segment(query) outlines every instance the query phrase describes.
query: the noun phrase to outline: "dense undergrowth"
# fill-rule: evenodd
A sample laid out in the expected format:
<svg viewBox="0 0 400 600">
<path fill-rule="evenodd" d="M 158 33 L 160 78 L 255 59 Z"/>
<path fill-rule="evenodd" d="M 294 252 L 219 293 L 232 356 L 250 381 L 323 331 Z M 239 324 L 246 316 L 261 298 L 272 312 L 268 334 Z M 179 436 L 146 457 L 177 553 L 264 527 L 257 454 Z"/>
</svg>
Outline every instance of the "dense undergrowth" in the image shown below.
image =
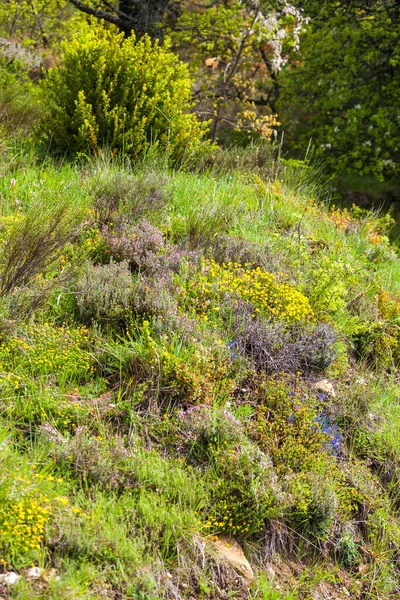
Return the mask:
<svg viewBox="0 0 400 600">
<path fill-rule="evenodd" d="M 23 573 L 34 564 L 44 569 L 40 581 L 22 577 L 15 586 L 0 590 L 11 598 L 218 599 L 232 598 L 304 600 L 314 598 L 395 599 L 400 589 L 399 459 L 400 259 L 386 238 L 387 218 L 357 210 L 340 210 L 326 204 L 309 168 L 274 161 L 268 147 L 217 153 L 213 162 L 193 172 L 173 171 L 151 153 L 134 167 L 103 158 L 81 163 L 56 164 L 3 148 L 0 229 L 0 555 L 3 570 Z M 249 588 L 239 574 L 216 558 L 211 541 L 222 533 L 239 540 L 256 574 Z"/>
</svg>

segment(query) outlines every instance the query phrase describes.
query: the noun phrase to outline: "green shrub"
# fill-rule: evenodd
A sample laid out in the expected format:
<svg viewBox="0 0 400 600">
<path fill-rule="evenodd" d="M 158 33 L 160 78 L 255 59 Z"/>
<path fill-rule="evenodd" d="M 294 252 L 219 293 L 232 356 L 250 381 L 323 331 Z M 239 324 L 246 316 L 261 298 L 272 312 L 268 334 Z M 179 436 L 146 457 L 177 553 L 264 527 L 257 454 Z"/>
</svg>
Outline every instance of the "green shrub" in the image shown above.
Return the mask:
<svg viewBox="0 0 400 600">
<path fill-rule="evenodd" d="M 146 37 L 136 41 L 134 36 L 126 38 L 114 29 L 91 24 L 90 28 L 78 33 L 72 41 L 63 43 L 63 64 L 49 71 L 43 85 L 44 101 L 49 110 L 39 131 L 51 142 L 55 151 L 92 153 L 97 154 L 104 145 L 109 146 L 113 154 L 120 153 L 135 158 L 153 145 L 165 148 L 173 160 L 181 160 L 200 150 L 206 125 L 199 123 L 194 115 L 186 113 L 190 108 L 191 83 L 186 66 L 170 51 L 167 43 L 162 46 Z"/>
<path fill-rule="evenodd" d="M 44 273 L 59 258 L 60 252 L 67 242 L 75 236 L 81 225 L 83 213 L 80 209 L 71 210 L 67 202 L 54 198 L 50 206 L 43 201 L 37 202 L 31 205 L 26 213 L 0 219 L 0 242 L 2 246 L 2 252 L 0 258 L 0 297 L 6 296 L 17 287 L 25 286 L 37 276 Z"/>
<path fill-rule="evenodd" d="M 130 313 L 129 309 L 133 286 L 133 280 L 126 262 L 94 266 L 87 264 L 75 283 L 74 289 L 76 318 L 84 324 L 90 324 L 94 322 L 106 327 L 124 328 L 129 320 Z"/>
<path fill-rule="evenodd" d="M 299 378 L 281 374 L 270 377 L 260 376 L 254 379 L 253 383 L 259 404 L 257 408 L 257 417 L 250 427 L 250 432 L 264 450 L 269 453 L 279 474 L 299 471 L 324 469 L 329 462 L 327 445 L 331 436 L 324 431 L 324 426 L 320 419 L 325 409 L 324 400 L 311 393 Z"/>
<path fill-rule="evenodd" d="M 0 346 L 0 358 L 2 369 L 0 376 L 0 385 L 11 376 L 12 378 L 29 375 L 36 377 L 53 375 L 57 374 L 70 380 L 78 380 L 86 376 L 93 371 L 92 358 L 87 351 L 88 343 L 88 330 L 84 328 L 74 329 L 67 327 L 55 327 L 47 323 L 41 325 L 33 325 L 25 327 L 4 341 Z M 17 388 L 18 380 L 15 384 Z"/>
<path fill-rule="evenodd" d="M 205 507 L 202 514 L 204 521 L 203 528 L 206 533 L 214 534 L 225 533 L 246 538 L 259 534 L 265 529 L 267 522 L 281 515 L 285 499 L 270 458 L 255 445 L 244 438 L 241 445 L 236 447 L 225 442 L 218 446 L 209 448 L 209 455 L 210 467 L 205 475 L 210 493 L 210 500 L 209 505 Z"/>
</svg>

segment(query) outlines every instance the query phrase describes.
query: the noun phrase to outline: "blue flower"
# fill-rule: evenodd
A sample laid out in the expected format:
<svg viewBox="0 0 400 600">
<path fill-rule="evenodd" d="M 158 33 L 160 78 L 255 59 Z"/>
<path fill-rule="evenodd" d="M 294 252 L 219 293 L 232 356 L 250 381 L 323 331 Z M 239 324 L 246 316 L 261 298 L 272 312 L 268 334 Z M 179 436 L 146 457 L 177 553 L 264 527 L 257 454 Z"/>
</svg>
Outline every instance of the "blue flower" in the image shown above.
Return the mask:
<svg viewBox="0 0 400 600">
<path fill-rule="evenodd" d="M 233 360 L 237 358 L 237 355 L 233 351 L 234 349 L 237 345 L 237 340 L 235 339 L 230 342 L 229 341 L 226 345 L 230 350 L 230 358 Z"/>
<path fill-rule="evenodd" d="M 342 438 L 340 432 L 336 423 L 332 423 L 331 418 L 327 415 L 325 411 L 321 411 L 317 416 L 315 420 L 319 425 L 324 434 L 326 434 L 330 439 L 327 441 L 326 446 L 335 456 L 339 455 L 341 450 Z"/>
</svg>

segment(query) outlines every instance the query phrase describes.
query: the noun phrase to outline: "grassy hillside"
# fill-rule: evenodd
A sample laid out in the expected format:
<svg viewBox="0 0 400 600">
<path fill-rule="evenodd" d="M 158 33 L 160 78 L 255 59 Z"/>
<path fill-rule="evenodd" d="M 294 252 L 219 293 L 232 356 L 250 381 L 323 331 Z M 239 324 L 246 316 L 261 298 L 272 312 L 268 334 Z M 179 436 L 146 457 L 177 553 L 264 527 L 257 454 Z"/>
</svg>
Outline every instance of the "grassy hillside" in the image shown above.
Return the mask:
<svg viewBox="0 0 400 600">
<path fill-rule="evenodd" d="M 42 162 L 4 148 L 1 161 L 0 268 L 0 571 L 22 576 L 13 585 L 0 574 L 0 597 L 22 599 L 263 599 L 395 599 L 400 591 L 399 461 L 400 259 L 386 236 L 388 218 L 355 210 L 345 212 L 328 205 L 311 168 L 273 160 L 267 148 L 220 152 L 211 164 L 190 172 L 168 170 L 161 157 L 151 156 L 133 168 L 104 158 L 82 163 Z M 221 537 L 226 547 L 238 540 L 254 572 L 254 582 L 219 557 L 215 541 Z"/>
</svg>

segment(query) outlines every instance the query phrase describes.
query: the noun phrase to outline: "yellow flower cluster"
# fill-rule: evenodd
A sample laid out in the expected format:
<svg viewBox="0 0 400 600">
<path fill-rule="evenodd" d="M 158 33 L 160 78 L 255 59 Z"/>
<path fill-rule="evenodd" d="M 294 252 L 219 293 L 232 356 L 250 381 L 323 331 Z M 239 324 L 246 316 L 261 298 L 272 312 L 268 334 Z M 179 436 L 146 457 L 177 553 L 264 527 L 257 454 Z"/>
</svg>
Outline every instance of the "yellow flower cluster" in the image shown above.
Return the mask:
<svg viewBox="0 0 400 600">
<path fill-rule="evenodd" d="M 85 229 L 83 233 L 84 237 L 83 236 L 82 246 L 83 250 L 91 256 L 96 256 L 103 253 L 105 249 L 104 241 L 102 237 L 98 228 L 94 226 Z"/>
<path fill-rule="evenodd" d="M 49 499 L 41 494 L 34 497 L 28 494 L 20 499 L 5 506 L 0 507 L 0 537 L 3 545 L 5 545 L 12 554 L 20 552 L 24 553 L 35 549 L 39 549 L 44 536 L 45 527 L 48 522 L 50 513 L 50 509 L 48 505 Z"/>
<path fill-rule="evenodd" d="M 248 265 L 243 266 L 238 263 L 228 263 L 220 265 L 212 261 L 207 261 L 206 266 L 208 277 L 212 283 L 217 283 L 219 291 L 224 291 L 238 295 L 242 300 L 249 302 L 255 307 L 255 311 L 272 318 L 284 320 L 290 322 L 297 322 L 303 320 L 309 321 L 313 320 L 314 314 L 308 299 L 291 284 L 279 282 L 275 275 L 259 268 L 253 268 Z"/>
<path fill-rule="evenodd" d="M 2 492 L 2 500 L 0 508 L 0 564 L 5 564 L 16 559 L 26 561 L 32 559 L 32 554 L 39 550 L 43 544 L 47 525 L 55 514 L 65 510 L 81 518 L 91 518 L 82 509 L 71 505 L 68 498 L 64 496 L 53 497 L 54 488 L 52 489 L 53 483 L 62 483 L 64 479 L 47 474 L 37 474 L 33 472 L 15 477 L 15 464 L 11 469 L 5 468 L 0 475 L 0 488 Z"/>
<path fill-rule="evenodd" d="M 15 226 L 21 222 L 26 217 L 21 213 L 17 213 L 12 215 L 0 217 L 0 239 L 3 240 L 10 234 Z"/>
<path fill-rule="evenodd" d="M 229 508 L 226 502 L 224 502 L 218 507 L 224 510 L 221 517 L 209 516 L 206 522 L 201 524 L 203 529 L 207 534 L 214 535 L 222 533 L 228 533 L 234 535 L 243 535 L 247 533 L 251 524 L 250 520 L 237 522 L 237 518 Z"/>
<path fill-rule="evenodd" d="M 42 373 L 46 374 L 61 371 L 70 377 L 74 375 L 83 374 L 93 370 L 92 359 L 89 353 L 82 348 L 87 344 L 87 329 L 82 327 L 74 329 L 66 327 L 56 327 L 47 323 L 28 327 L 19 335 L 15 335 L 0 345 L 0 354 L 4 367 L 8 366 L 10 371 L 18 367 L 30 368 L 36 374 Z M 0 382 L 8 378 L 4 375 L 0 375 Z M 14 379 L 17 387 L 18 380 Z"/>
<path fill-rule="evenodd" d="M 20 386 L 23 379 L 14 373 L 0 372 L 0 388 L 4 388 L 13 390 L 17 390 Z"/>
</svg>

